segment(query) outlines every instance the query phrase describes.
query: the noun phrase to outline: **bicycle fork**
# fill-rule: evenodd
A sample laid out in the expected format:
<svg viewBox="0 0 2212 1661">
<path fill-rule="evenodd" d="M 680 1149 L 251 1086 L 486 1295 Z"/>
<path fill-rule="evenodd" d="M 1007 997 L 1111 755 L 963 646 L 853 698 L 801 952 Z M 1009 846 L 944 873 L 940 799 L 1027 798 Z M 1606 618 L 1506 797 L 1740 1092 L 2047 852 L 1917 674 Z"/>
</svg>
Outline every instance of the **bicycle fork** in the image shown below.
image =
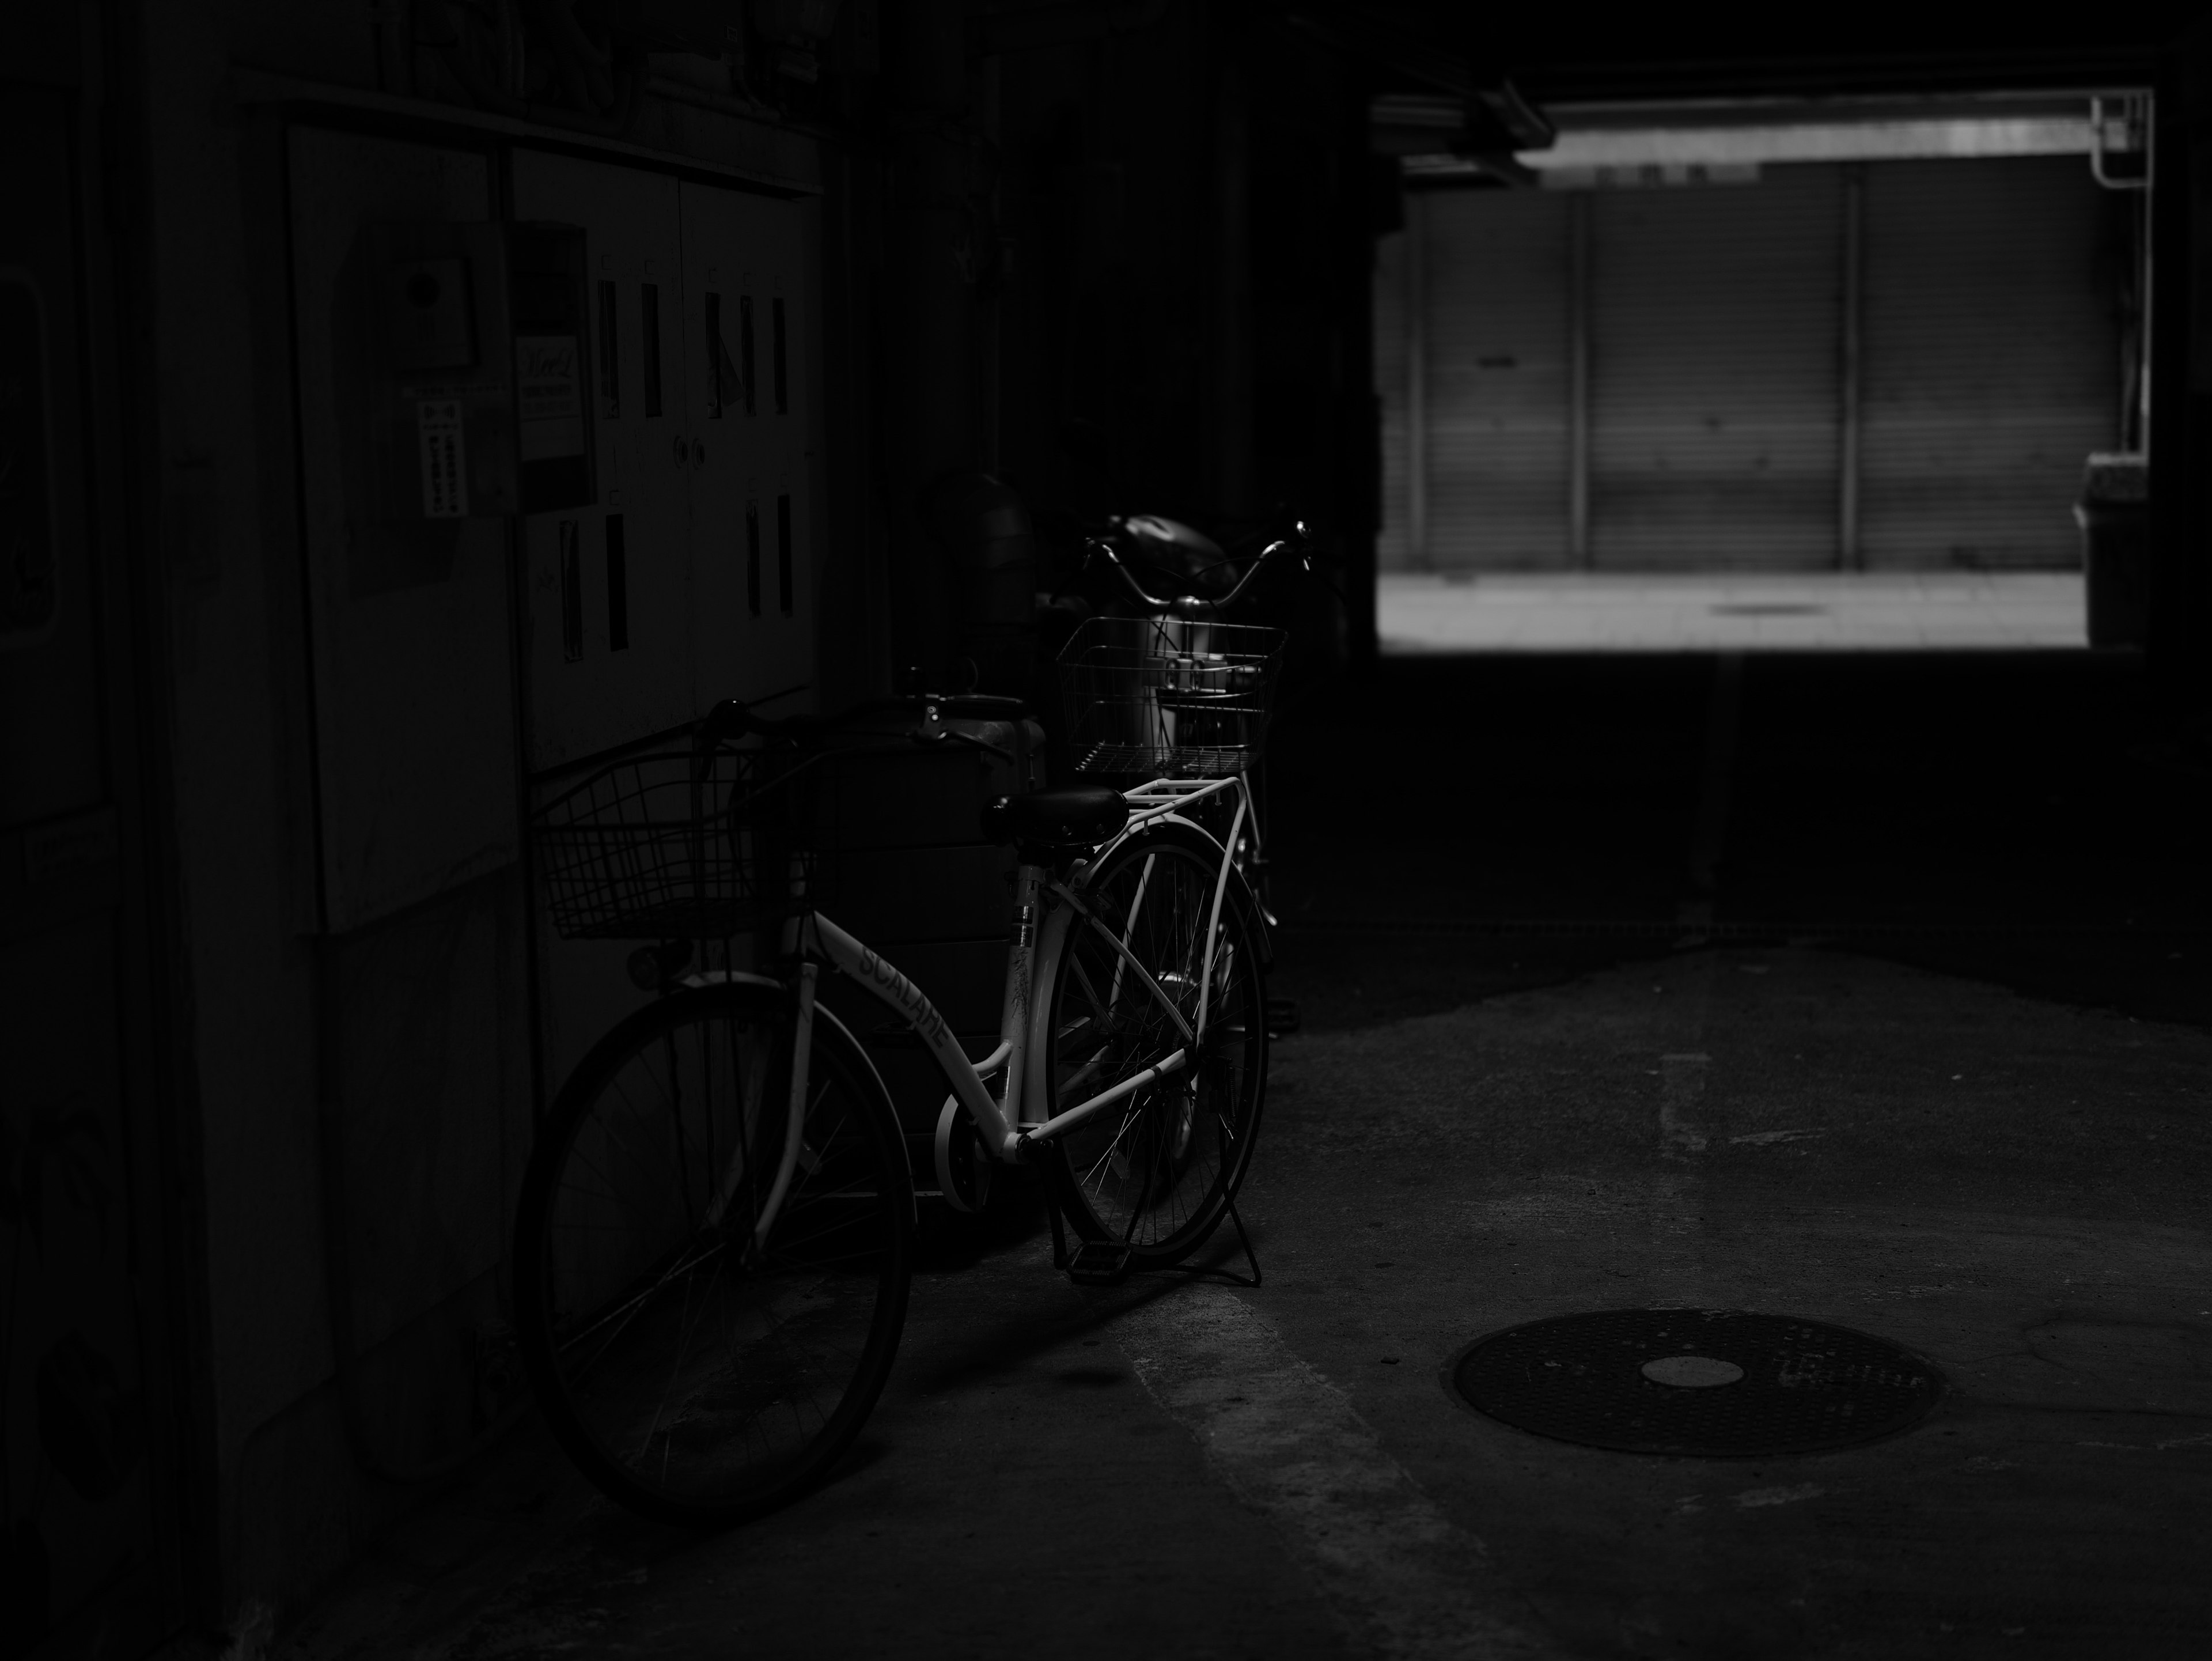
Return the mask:
<svg viewBox="0 0 2212 1661">
<path fill-rule="evenodd" d="M 748 1262 L 758 1262 L 788 1191 L 803 1148 L 803 1132 L 810 1081 L 811 1043 L 817 992 L 818 964 L 803 960 L 799 968 L 787 1121 L 776 1172 L 753 1229 L 746 1256 Z M 707 1218 L 709 1226 L 719 1226 L 750 1165 L 750 1152 L 741 1128 Z"/>
</svg>

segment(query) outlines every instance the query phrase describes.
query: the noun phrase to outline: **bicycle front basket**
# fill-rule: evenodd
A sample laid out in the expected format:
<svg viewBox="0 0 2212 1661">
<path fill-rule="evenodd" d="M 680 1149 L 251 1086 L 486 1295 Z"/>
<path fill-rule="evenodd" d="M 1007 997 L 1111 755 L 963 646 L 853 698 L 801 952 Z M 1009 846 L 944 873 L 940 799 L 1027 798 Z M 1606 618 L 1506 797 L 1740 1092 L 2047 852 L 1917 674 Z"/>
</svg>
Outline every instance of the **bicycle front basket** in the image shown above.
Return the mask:
<svg viewBox="0 0 2212 1661">
<path fill-rule="evenodd" d="M 1219 776 L 1241 771 L 1261 753 L 1286 636 L 1279 629 L 1177 619 L 1093 618 L 1079 626 L 1059 658 L 1063 715 L 1077 772 L 1109 776 Z"/>
<path fill-rule="evenodd" d="M 805 757 L 787 749 L 723 749 L 700 757 L 689 750 L 645 754 L 611 763 L 538 810 L 532 827 L 555 928 L 564 939 L 726 939 L 802 911 L 821 902 L 834 868 L 822 804 L 820 752 Z"/>
</svg>

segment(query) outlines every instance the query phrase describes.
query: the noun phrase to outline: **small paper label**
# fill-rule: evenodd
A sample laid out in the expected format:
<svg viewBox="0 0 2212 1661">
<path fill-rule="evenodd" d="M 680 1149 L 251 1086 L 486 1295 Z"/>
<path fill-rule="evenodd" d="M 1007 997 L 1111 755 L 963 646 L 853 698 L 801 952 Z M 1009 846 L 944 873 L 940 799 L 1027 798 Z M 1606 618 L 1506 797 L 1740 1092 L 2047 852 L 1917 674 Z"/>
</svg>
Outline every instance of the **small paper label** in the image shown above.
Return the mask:
<svg viewBox="0 0 2212 1661">
<path fill-rule="evenodd" d="M 432 519 L 467 517 L 468 506 L 462 405 L 456 399 L 420 401 L 417 406 L 418 443 L 421 464 L 423 514 Z"/>
<path fill-rule="evenodd" d="M 516 386 L 521 459 L 526 461 L 580 455 L 584 452 L 583 411 L 577 338 L 571 336 L 517 336 L 516 340 Z"/>
<path fill-rule="evenodd" d="M 31 829 L 24 833 L 23 855 L 26 878 L 33 885 L 70 880 L 112 864 L 119 856 L 119 841 L 114 810 L 104 809 L 57 823 Z"/>
</svg>

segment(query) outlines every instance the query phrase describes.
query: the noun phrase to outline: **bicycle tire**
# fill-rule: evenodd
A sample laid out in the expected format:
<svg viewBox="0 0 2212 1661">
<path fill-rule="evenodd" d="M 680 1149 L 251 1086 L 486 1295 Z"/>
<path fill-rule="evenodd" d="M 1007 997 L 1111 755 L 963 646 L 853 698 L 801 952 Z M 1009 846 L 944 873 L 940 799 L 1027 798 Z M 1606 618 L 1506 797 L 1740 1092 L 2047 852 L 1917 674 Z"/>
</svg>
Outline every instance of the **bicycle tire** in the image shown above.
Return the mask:
<svg viewBox="0 0 2212 1661">
<path fill-rule="evenodd" d="M 850 1445 L 882 1392 L 902 1331 L 912 1272 L 915 1196 L 894 1110 L 871 1065 L 843 1028 L 817 1006 L 799 1161 L 763 1250 L 747 1250 L 788 1133 L 789 1065 L 796 997 L 778 988 L 732 982 L 686 989 L 638 1012 L 611 1031 L 576 1068 L 550 1114 L 526 1170 L 516 1226 L 515 1309 L 520 1346 L 540 1405 L 562 1448 L 605 1493 L 645 1515 L 690 1526 L 726 1526 L 783 1505 L 821 1479 Z M 709 1196 L 719 1188 L 731 1197 L 715 1221 Z"/>
<path fill-rule="evenodd" d="M 1134 1269 L 1168 1268 L 1185 1260 L 1210 1238 L 1248 1171 L 1263 1102 L 1267 1059 L 1264 962 L 1251 900 L 1233 871 L 1222 908 L 1204 1050 L 1182 1069 L 1054 1139 L 1044 1166 L 1062 1213 L 1079 1238 L 1125 1242 Z M 1093 914 L 1120 934 L 1194 1029 L 1203 964 L 1197 948 L 1206 932 L 1222 853 L 1218 843 L 1192 827 L 1163 823 L 1133 834 L 1086 873 L 1080 891 Z M 1079 918 L 1070 927 L 1049 976 L 1043 1078 L 1050 1097 L 1039 1116 L 1059 1112 L 1183 1043 L 1175 1023 L 1126 970 L 1119 952 Z"/>
</svg>

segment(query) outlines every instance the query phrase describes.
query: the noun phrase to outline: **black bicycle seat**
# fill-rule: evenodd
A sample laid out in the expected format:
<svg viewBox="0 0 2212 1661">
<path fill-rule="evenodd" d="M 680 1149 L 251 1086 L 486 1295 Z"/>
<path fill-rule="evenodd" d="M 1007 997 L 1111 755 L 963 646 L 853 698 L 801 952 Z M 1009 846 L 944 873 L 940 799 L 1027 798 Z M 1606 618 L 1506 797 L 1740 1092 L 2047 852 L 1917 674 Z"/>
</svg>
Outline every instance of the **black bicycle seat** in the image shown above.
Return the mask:
<svg viewBox="0 0 2212 1661">
<path fill-rule="evenodd" d="M 999 799 L 983 810 L 982 830 L 988 840 L 1060 849 L 1075 849 L 1097 846 L 1118 833 L 1128 821 L 1128 805 L 1121 792 L 1103 786 L 1075 786 Z"/>
</svg>

